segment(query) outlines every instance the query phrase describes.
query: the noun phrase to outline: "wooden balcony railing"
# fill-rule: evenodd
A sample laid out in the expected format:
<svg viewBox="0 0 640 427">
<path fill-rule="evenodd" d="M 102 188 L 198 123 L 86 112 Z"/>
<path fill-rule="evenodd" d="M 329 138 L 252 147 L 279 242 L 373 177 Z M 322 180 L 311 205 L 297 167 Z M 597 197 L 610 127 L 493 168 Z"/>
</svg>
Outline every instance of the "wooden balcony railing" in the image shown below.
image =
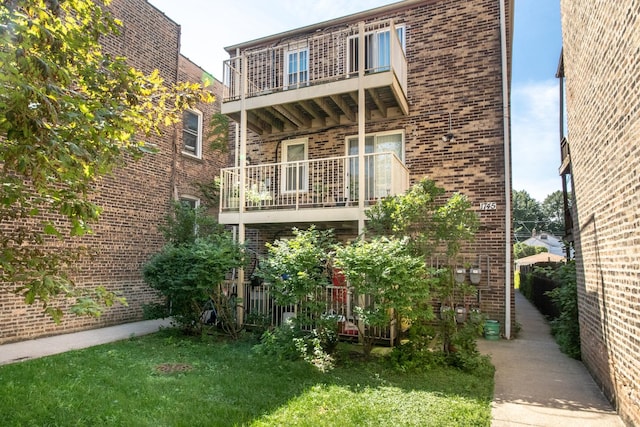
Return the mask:
<svg viewBox="0 0 640 427">
<path fill-rule="evenodd" d="M 364 185 L 365 205 L 386 196 L 400 194 L 407 190 L 409 185 L 409 171 L 393 152 L 365 154 L 365 176 L 359 179 L 358 155 L 292 162 L 245 166 L 244 201 L 240 200 L 240 189 L 241 183 L 240 168 L 226 168 L 221 171 L 220 212 L 238 211 L 242 204 L 245 211 L 269 209 L 296 209 L 328 207 L 358 206 L 360 185 Z"/>
</svg>

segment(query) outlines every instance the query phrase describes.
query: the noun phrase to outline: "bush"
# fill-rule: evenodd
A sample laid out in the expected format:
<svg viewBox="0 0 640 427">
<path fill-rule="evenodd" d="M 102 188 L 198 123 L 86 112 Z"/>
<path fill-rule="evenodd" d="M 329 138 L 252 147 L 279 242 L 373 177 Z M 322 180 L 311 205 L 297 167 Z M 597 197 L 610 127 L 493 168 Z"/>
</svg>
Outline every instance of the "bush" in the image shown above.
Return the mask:
<svg viewBox="0 0 640 427">
<path fill-rule="evenodd" d="M 337 326 L 333 327 L 327 325 L 322 328 L 305 331 L 292 322 L 288 322 L 272 330 L 264 333 L 261 338 L 261 343 L 253 347 L 256 353 L 275 356 L 281 360 L 304 360 L 314 366 L 322 372 L 326 372 L 334 368 L 334 360 L 331 354 L 335 349 L 337 342 Z"/>
<path fill-rule="evenodd" d="M 243 257 L 240 246 L 233 242 L 229 235 L 224 234 L 216 238 L 196 239 L 195 243 L 179 246 L 171 244 L 167 245 L 144 266 L 143 272 L 145 280 L 150 286 L 159 291 L 166 297 L 174 319 L 186 333 L 197 333 L 201 332 L 203 324 L 202 316 L 205 304 L 219 293 L 220 284 L 224 281 L 227 272 L 242 265 Z"/>
<path fill-rule="evenodd" d="M 556 270 L 552 274 L 553 279 L 559 284 L 558 288 L 548 292 L 548 294 L 556 305 L 560 313 L 556 318 L 551 321 L 551 330 L 561 350 L 572 358 L 580 360 L 581 356 L 580 329 L 578 318 L 577 287 L 575 261 L 571 261 Z"/>
</svg>

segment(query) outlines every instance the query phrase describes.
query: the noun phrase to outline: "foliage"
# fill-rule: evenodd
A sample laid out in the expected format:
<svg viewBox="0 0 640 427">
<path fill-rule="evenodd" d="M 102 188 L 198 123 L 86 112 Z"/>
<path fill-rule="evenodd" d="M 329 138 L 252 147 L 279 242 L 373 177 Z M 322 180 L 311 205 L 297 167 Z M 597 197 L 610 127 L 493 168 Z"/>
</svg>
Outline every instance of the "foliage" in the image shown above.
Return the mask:
<svg viewBox="0 0 640 427">
<path fill-rule="evenodd" d="M 548 195 L 541 204 L 541 210 L 546 223 L 545 231 L 547 231 L 556 236 L 562 236 L 565 234 L 564 215 L 564 199 L 562 191 L 558 190 Z M 568 200 L 570 204 L 571 199 L 570 194 Z"/>
<path fill-rule="evenodd" d="M 533 229 L 540 231 L 546 228 L 545 219 L 539 202 L 529 195 L 528 191 L 522 190 L 512 190 L 512 207 L 513 223 L 515 228 L 514 232 L 516 241 L 522 241 L 532 236 Z"/>
<path fill-rule="evenodd" d="M 518 242 L 514 244 L 514 259 L 518 259 L 534 255 L 545 252 L 548 252 L 548 249 L 546 247 L 538 246 L 532 246 L 525 244 L 522 242 Z"/>
<path fill-rule="evenodd" d="M 326 286 L 330 283 L 327 268 L 328 259 L 333 248 L 332 231 L 320 231 L 313 226 L 306 230 L 293 229 L 293 238 L 279 240 L 267 245 L 269 256 L 261 262 L 255 274 L 270 284 L 270 293 L 278 305 L 283 306 L 295 305 L 298 311 L 291 327 L 296 336 L 290 337 L 286 333 L 289 326 L 284 325 L 285 331 L 280 330 L 275 333 L 267 332 L 262 341 L 272 342 L 273 346 L 282 345 L 284 354 L 290 354 L 289 347 L 293 344 L 299 355 L 323 370 L 329 368 L 331 359 L 329 355 L 333 350 L 337 342 L 337 319 L 327 313 L 327 297 Z M 285 342 L 289 337 L 293 342 Z"/>
<path fill-rule="evenodd" d="M 520 278 L 520 293 L 524 296 L 530 301 L 532 300 L 533 292 L 533 287 L 534 277 L 532 273 L 529 273 Z"/>
<path fill-rule="evenodd" d="M 561 286 L 547 293 L 557 306 L 560 312 L 559 316 L 551 321 L 551 330 L 562 351 L 571 357 L 580 360 L 581 356 L 580 328 L 578 318 L 577 283 L 576 278 L 575 261 L 570 261 L 552 272 L 551 277 Z"/>
<path fill-rule="evenodd" d="M 408 239 L 400 239 L 381 237 L 369 241 L 359 240 L 348 246 L 337 248 L 335 256 L 335 265 L 342 270 L 354 292 L 354 297 L 358 302 L 355 308 L 358 320 L 364 325 L 365 330 L 359 330 L 360 336 L 363 337 L 365 354 L 369 355 L 374 343 L 374 336 L 369 329 L 376 328 L 387 328 L 394 317 L 408 321 L 428 321 L 434 316 L 428 303 L 430 279 L 423 258 L 411 254 L 408 245 Z"/>
<path fill-rule="evenodd" d="M 211 208 L 218 209 L 220 202 L 220 197 L 221 179 L 219 175 L 212 179 L 213 180 L 194 182 L 193 184 L 197 190 L 197 194 L 202 201 L 203 201 L 203 205 L 207 208 Z"/>
<path fill-rule="evenodd" d="M 237 337 L 236 309 L 240 302 L 231 288 L 222 285 L 227 273 L 233 269 L 241 267 L 244 263 L 244 255 L 242 247 L 233 241 L 231 235 L 212 218 L 199 209 L 195 209 L 180 203 L 174 203 L 172 210 L 166 217 L 166 223 L 159 226 L 168 243 L 144 266 L 143 273 L 146 281 L 166 297 L 166 302 L 172 316 L 186 333 L 201 333 L 204 323 L 209 320 L 202 317 L 206 309 L 213 310 L 220 324 L 230 335 Z"/>
<path fill-rule="evenodd" d="M 410 237 L 410 251 L 424 259 L 435 254 L 442 254 L 444 261 L 440 268 L 429 271 L 430 279 L 431 293 L 441 304 L 441 316 L 437 320 L 439 328 L 438 338 L 442 346 L 442 351 L 448 354 L 454 346 L 453 340 L 458 340 L 457 347 L 470 348 L 475 344 L 475 338 L 459 330 L 455 317 L 455 305 L 460 297 L 463 301 L 477 290 L 469 284 L 455 282 L 453 273 L 462 244 L 473 239 L 479 223 L 477 216 L 472 210 L 470 201 L 463 194 L 455 193 L 448 199 L 444 199 L 444 189 L 437 187 L 433 181 L 424 178 L 403 195 L 387 198 L 369 210 L 369 230 L 374 233 Z M 430 334 L 421 335 L 413 333 L 411 351 L 418 354 L 432 342 L 433 338 Z M 427 331 L 418 321 L 411 328 Z M 470 351 L 471 356 L 476 356 L 477 352 Z M 470 342 L 461 343 L 463 338 Z"/>
<path fill-rule="evenodd" d="M 166 242 L 170 243 L 176 246 L 182 246 L 194 243 L 198 236 L 203 237 L 221 234 L 224 232 L 224 226 L 218 224 L 212 216 L 206 214 L 206 210 L 202 207 L 195 209 L 186 204 L 177 201 L 172 203 L 171 211 L 165 216 L 164 221 L 158 228 L 162 234 Z"/>
<path fill-rule="evenodd" d="M 143 272 L 145 280 L 150 286 L 159 291 L 167 298 L 167 302 L 170 307 L 172 316 L 186 333 L 201 333 L 203 324 L 202 314 L 206 303 L 212 298 L 219 299 L 223 308 L 229 301 L 229 297 L 222 292 L 221 285 L 226 275 L 231 269 L 240 267 L 243 262 L 243 254 L 240 246 L 233 241 L 230 235 L 226 234 L 213 238 L 198 238 L 191 244 L 179 246 L 168 244 L 145 265 Z"/>
<path fill-rule="evenodd" d="M 214 98 L 198 84 L 183 83 L 168 87 L 156 70 L 147 76 L 127 65 L 126 59 L 106 54 L 101 50 L 100 39 L 118 33 L 121 23 L 90 0 L 47 1 L 43 0 L 11 0 L 0 3 L 0 137 L 3 145 L 0 154 L 0 222 L 3 232 L 0 242 L 0 280 L 3 291 L 12 290 L 25 296 L 25 303 L 42 302 L 46 312 L 59 322 L 62 309 L 54 306 L 52 299 L 58 295 L 75 300 L 72 311 L 78 314 L 98 315 L 101 310 L 101 303 L 111 304 L 118 299 L 112 292 L 91 290 L 83 291 L 75 287 L 65 272 L 66 265 L 73 262 L 78 252 L 62 249 L 53 242 L 89 233 L 91 223 L 98 219 L 102 209 L 94 203 L 91 194 L 97 180 L 117 167 L 155 149 L 141 137 L 180 120 L 182 109 L 194 106 L 196 101 L 211 102 Z"/>
<path fill-rule="evenodd" d="M 426 179 L 422 179 L 404 194 L 385 198 L 367 211 L 368 221 L 367 226 L 369 232 L 375 235 L 395 236 L 401 238 L 406 236 L 410 237 L 409 244 L 414 253 L 428 257 L 443 246 L 447 256 L 452 256 L 459 251 L 461 242 L 473 239 L 479 223 L 477 216 L 470 208 L 470 203 L 466 197 L 459 193 L 454 193 L 443 205 L 442 200 L 444 189 L 437 187 L 434 181 Z"/>
<path fill-rule="evenodd" d="M 333 246 L 332 231 L 321 231 L 312 226 L 307 230 L 293 229 L 293 238 L 276 240 L 273 244 L 267 243 L 268 257 L 261 262 L 256 275 L 270 284 L 270 292 L 277 304 L 281 306 L 300 304 L 297 316 L 294 320 L 296 324 L 302 327 L 313 326 L 322 316 L 326 308 L 326 286 L 330 283 L 326 266 Z"/>
<path fill-rule="evenodd" d="M 0 367 L 0 410 L 4 426 L 61 424 L 144 426 L 155 425 L 259 426 L 292 425 L 353 426 L 359 425 L 488 426 L 491 420 L 493 375 L 435 366 L 428 370 L 403 372 L 392 369 L 378 359 L 337 367 L 327 376 L 305 363 L 277 360 L 274 356 L 254 354 L 250 351 L 251 343 L 244 341 L 220 341 L 215 337 L 205 340 L 176 335 L 173 330 L 165 330 L 159 333 L 87 349 Z M 31 400 L 38 396 L 38 403 L 27 410 L 15 410 Z M 183 365 L 187 369 L 172 371 L 159 368 Z M 106 383 L 109 387 L 95 387 Z"/>
<path fill-rule="evenodd" d="M 222 153 L 227 153 L 229 149 L 229 117 L 226 115 L 221 113 L 217 113 L 212 115 L 209 125 L 209 130 L 206 135 L 212 150 L 221 152 Z"/>
<path fill-rule="evenodd" d="M 260 344 L 256 345 L 253 349 L 257 354 L 270 355 L 275 356 L 280 360 L 303 360 L 312 365 L 320 371 L 325 372 L 332 370 L 335 366 L 331 351 L 326 347 L 328 342 L 332 342 L 337 344 L 337 337 L 336 328 L 329 327 L 321 328 L 315 328 L 311 330 L 303 330 L 293 322 L 287 322 L 273 329 L 265 331 L 261 338 Z M 330 330 L 334 337 L 329 338 L 321 335 L 326 333 Z"/>
</svg>

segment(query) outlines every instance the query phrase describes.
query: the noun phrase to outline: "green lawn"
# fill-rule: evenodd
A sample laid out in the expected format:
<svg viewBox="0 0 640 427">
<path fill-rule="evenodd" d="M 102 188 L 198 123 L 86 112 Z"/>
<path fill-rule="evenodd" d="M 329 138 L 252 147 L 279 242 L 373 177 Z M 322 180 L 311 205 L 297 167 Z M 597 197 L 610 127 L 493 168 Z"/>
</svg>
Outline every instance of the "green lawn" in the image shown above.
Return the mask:
<svg viewBox="0 0 640 427">
<path fill-rule="evenodd" d="M 231 426 L 235 425 L 272 426 L 489 426 L 493 383 L 492 376 L 473 375 L 453 369 L 437 368 L 421 374 L 400 373 L 389 369 L 379 360 L 367 362 L 347 359 L 331 372 L 323 374 L 303 362 L 278 361 L 270 357 L 252 353 L 250 342 L 205 341 L 178 337 L 171 331 L 164 331 L 157 334 L 35 360 L 0 367 L 0 426 Z"/>
</svg>

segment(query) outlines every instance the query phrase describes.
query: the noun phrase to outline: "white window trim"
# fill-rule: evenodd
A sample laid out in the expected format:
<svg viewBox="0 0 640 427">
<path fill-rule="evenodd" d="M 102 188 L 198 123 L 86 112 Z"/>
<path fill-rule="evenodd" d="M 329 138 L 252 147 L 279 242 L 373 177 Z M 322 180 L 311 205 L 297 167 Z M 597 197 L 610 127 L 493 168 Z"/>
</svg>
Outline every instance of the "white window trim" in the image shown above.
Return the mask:
<svg viewBox="0 0 640 427">
<path fill-rule="evenodd" d="M 203 123 L 203 113 L 196 109 L 185 109 L 189 112 L 192 113 L 198 117 L 198 131 L 195 150 L 197 152 L 193 153 L 185 149 L 184 136 L 182 142 L 182 154 L 191 157 L 199 159 L 203 158 L 202 157 L 202 145 Z M 184 122 L 183 125 L 182 132 L 185 132 Z"/>
<path fill-rule="evenodd" d="M 285 51 L 284 56 L 284 78 L 283 87 L 286 91 L 289 87 L 295 88 L 309 85 L 310 74 L 309 67 L 309 47 L 305 45 L 294 48 L 291 48 Z M 297 83 L 290 85 L 288 81 L 289 79 L 289 55 L 302 52 L 302 51 L 306 51 L 306 60 L 305 67 L 307 74 L 307 79 L 303 82 L 299 81 L 299 74 L 300 70 L 298 69 L 298 79 Z M 298 58 L 298 68 L 300 64 L 299 59 L 299 55 Z"/>
<path fill-rule="evenodd" d="M 199 208 L 201 203 L 200 198 L 196 197 L 197 196 L 185 195 L 184 194 L 179 196 L 178 201 L 181 202 L 182 200 L 186 200 L 195 202 L 195 209 Z"/>
<path fill-rule="evenodd" d="M 351 50 L 351 41 L 355 39 L 359 38 L 359 35 L 355 35 L 347 37 L 347 70 L 352 70 L 352 66 L 351 61 L 353 56 Z M 388 28 L 386 29 L 381 29 L 373 31 L 369 31 L 365 33 L 365 37 L 368 36 L 373 35 L 372 40 L 376 45 L 370 50 L 375 53 L 379 52 L 378 51 L 377 46 L 377 39 L 376 35 L 383 32 L 390 31 Z M 401 24 L 394 26 L 397 34 L 398 29 L 402 29 L 402 39 L 400 40 L 402 48 L 406 55 L 406 24 Z M 374 68 L 379 66 L 379 58 L 374 58 L 376 63 L 373 63 Z M 356 74 L 357 73 L 357 69 L 350 72 Z M 365 55 L 365 63 L 367 59 Z M 369 71 L 366 68 L 365 71 Z"/>
<path fill-rule="evenodd" d="M 304 161 L 309 161 L 308 152 L 308 138 L 299 138 L 282 141 L 282 151 L 283 155 L 281 175 L 281 194 L 293 194 L 297 192 L 304 193 L 308 192 L 309 180 L 308 180 L 308 165 L 303 166 L 307 171 L 307 173 L 303 173 L 304 178 L 304 182 L 299 184 L 300 189 L 287 190 L 287 163 L 291 163 L 284 157 L 287 153 L 287 147 L 294 145 L 304 144 Z"/>
</svg>

